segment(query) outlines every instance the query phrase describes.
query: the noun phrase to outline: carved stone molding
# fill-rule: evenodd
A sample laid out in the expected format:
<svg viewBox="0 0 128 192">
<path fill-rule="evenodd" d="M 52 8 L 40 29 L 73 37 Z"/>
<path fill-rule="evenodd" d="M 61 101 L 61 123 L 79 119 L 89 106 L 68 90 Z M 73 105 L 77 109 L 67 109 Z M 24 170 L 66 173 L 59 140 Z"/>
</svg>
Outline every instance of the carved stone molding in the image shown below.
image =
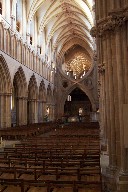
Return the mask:
<svg viewBox="0 0 128 192">
<path fill-rule="evenodd" d="M 102 64 L 98 66 L 98 73 L 102 74 L 102 76 L 105 72 L 105 66 L 106 65 Z"/>
<path fill-rule="evenodd" d="M 98 80 L 98 86 L 101 86 L 101 82 L 102 81 Z"/>
<path fill-rule="evenodd" d="M 128 9 L 124 9 L 126 10 L 123 10 L 120 12 L 111 13 L 110 16 L 109 16 L 105 19 L 98 23 L 97 22 L 97 26 L 92 27 L 91 31 L 90 32 L 90 33 L 92 36 L 93 37 L 99 36 L 100 37 L 109 32 L 110 31 L 114 31 L 116 30 L 124 24 L 128 19 Z"/>
<path fill-rule="evenodd" d="M 92 79 L 91 77 L 87 77 L 89 78 L 85 79 L 85 84 L 88 89 L 93 89 L 94 88 L 93 84 Z"/>
<path fill-rule="evenodd" d="M 11 15 L 10 18 L 14 20 L 15 20 L 15 16 L 13 15 Z"/>
<path fill-rule="evenodd" d="M 98 98 L 100 98 L 100 88 L 98 88 Z"/>
<path fill-rule="evenodd" d="M 7 25 L 2 18 L 0 22 L 1 23 L 4 29 L 8 29 L 10 27 L 7 27 Z"/>
<path fill-rule="evenodd" d="M 94 51 L 93 56 L 93 60 L 96 61 L 97 61 L 97 53 L 98 52 Z"/>
</svg>

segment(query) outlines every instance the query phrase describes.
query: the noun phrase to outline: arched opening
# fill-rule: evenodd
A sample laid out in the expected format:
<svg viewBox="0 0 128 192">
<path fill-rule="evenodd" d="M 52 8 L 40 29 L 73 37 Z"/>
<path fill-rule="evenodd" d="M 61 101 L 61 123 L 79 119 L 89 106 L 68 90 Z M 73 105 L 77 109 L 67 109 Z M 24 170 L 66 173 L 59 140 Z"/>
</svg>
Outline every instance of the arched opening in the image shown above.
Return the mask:
<svg viewBox="0 0 128 192">
<path fill-rule="evenodd" d="M 33 74 L 30 79 L 28 87 L 28 96 L 27 111 L 28 116 L 27 123 L 30 124 L 37 123 L 38 121 L 38 88 L 36 80 L 35 75 Z"/>
<path fill-rule="evenodd" d="M 69 121 L 83 121 L 81 122 L 89 121 L 90 117 L 90 112 L 92 112 L 92 106 L 90 101 L 87 95 L 79 88 L 75 88 L 67 97 L 66 102 L 65 100 L 64 111 L 64 116 L 68 118 Z"/>
<path fill-rule="evenodd" d="M 4 128 L 12 126 L 11 125 L 11 95 L 12 89 L 11 78 L 9 70 L 6 62 L 3 56 L 1 54 L 0 56 L 0 128 Z"/>
<path fill-rule="evenodd" d="M 25 75 L 23 70 L 22 67 L 19 67 L 18 71 L 15 74 L 13 82 L 12 96 L 11 99 L 11 108 L 12 118 L 11 120 L 12 126 L 19 125 L 23 125 L 27 123 L 26 114 L 27 116 L 26 112 L 27 108 L 26 102 L 27 96 L 27 84 Z"/>
</svg>

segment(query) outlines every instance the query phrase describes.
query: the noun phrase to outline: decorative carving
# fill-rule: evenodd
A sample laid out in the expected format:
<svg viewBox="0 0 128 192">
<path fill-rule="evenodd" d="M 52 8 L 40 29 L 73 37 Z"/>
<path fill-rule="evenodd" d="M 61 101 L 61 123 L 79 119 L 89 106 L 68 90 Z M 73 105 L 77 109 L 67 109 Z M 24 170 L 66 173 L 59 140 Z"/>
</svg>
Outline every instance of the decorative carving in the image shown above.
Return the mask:
<svg viewBox="0 0 128 192">
<path fill-rule="evenodd" d="M 105 72 L 105 66 L 106 65 L 102 64 L 98 66 L 98 71 L 100 74 L 104 74 Z"/>
<path fill-rule="evenodd" d="M 96 61 L 97 61 L 97 53 L 98 52 L 94 51 L 93 56 L 93 60 Z"/>
<path fill-rule="evenodd" d="M 97 33 L 97 29 L 95 25 L 94 27 L 91 28 L 90 33 L 92 37 L 96 37 Z"/>
<path fill-rule="evenodd" d="M 68 87 L 68 82 L 67 81 L 63 81 L 62 84 L 63 87 L 66 88 Z"/>
<path fill-rule="evenodd" d="M 1 19 L 1 21 L 0 22 L 1 22 L 4 29 L 8 29 L 9 28 L 6 23 L 5 23 L 3 19 Z"/>
<path fill-rule="evenodd" d="M 15 20 L 15 16 L 13 15 L 11 15 L 10 18 L 14 20 Z"/>
<path fill-rule="evenodd" d="M 101 86 L 101 82 L 102 81 L 98 80 L 98 86 Z"/>
<path fill-rule="evenodd" d="M 114 31 L 123 25 L 128 19 L 128 10 L 124 10 L 121 12 L 113 13 L 104 20 L 103 21 L 98 23 L 97 26 L 92 27 L 91 32 L 90 30 L 90 34 L 92 35 L 92 37 L 100 36 L 99 37 L 105 34 L 109 31 Z"/>
<path fill-rule="evenodd" d="M 100 88 L 98 88 L 98 96 L 100 99 Z"/>
<path fill-rule="evenodd" d="M 92 79 L 90 77 L 85 80 L 85 85 L 89 88 L 87 89 L 92 89 L 93 87 Z"/>
</svg>

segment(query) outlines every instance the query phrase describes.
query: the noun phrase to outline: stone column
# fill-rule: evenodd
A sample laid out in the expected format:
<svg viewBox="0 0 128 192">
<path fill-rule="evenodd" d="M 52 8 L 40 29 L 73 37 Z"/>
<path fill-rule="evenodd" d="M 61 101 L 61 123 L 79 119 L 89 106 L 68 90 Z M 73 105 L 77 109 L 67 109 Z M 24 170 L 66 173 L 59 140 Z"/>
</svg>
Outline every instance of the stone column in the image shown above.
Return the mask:
<svg viewBox="0 0 128 192">
<path fill-rule="evenodd" d="M 6 127 L 11 127 L 11 93 L 7 93 L 9 94 L 6 94 L 6 102 L 5 100 L 6 104 Z"/>
<path fill-rule="evenodd" d="M 18 97 L 17 100 L 17 111 L 16 109 L 17 115 L 16 113 L 17 119 L 17 125 L 26 125 L 27 123 L 27 98 L 25 97 Z"/>
<path fill-rule="evenodd" d="M 56 120 L 55 119 L 54 114 L 54 104 L 52 104 L 52 121 Z"/>
<path fill-rule="evenodd" d="M 23 97 L 22 101 L 23 109 L 22 120 L 22 124 L 25 125 L 27 124 L 27 114 L 28 116 L 27 111 L 27 97 Z"/>
<path fill-rule="evenodd" d="M 46 102 L 43 102 L 42 111 L 43 117 L 43 121 L 45 121 L 45 118 L 44 120 L 46 113 L 46 106 L 47 108 Z"/>
<path fill-rule="evenodd" d="M 115 134 L 114 132 L 116 139 L 116 155 L 117 167 L 120 167 L 120 159 L 117 157 L 120 156 L 120 140 L 119 125 L 119 109 L 117 93 L 118 87 L 118 82 L 117 84 L 118 80 L 117 70 L 116 59 L 116 48 L 115 33 L 111 33 L 111 47 L 112 63 L 113 74 L 112 76 L 114 85 L 113 87 L 114 95 L 114 99 L 115 115 Z"/>
<path fill-rule="evenodd" d="M 38 123 L 43 122 L 43 101 L 41 100 L 39 101 L 38 102 L 38 122 L 40 122 Z"/>
<path fill-rule="evenodd" d="M 125 98 L 123 99 L 125 99 L 124 104 L 128 104 L 128 67 L 127 63 L 128 59 L 127 48 L 128 40 L 127 36 L 128 38 L 128 22 L 127 24 L 123 26 L 122 33 L 122 37 L 123 35 L 122 39 L 123 43 L 122 41 L 123 47 L 122 46 L 123 52 L 123 58 L 124 74 L 124 87 L 125 85 L 124 90 L 125 95 L 124 93 Z M 125 154 L 123 155 L 127 158 L 124 158 L 124 168 L 125 172 L 127 172 L 128 174 L 128 159 L 127 161 L 128 157 L 128 151 L 127 147 L 124 151 Z"/>
<path fill-rule="evenodd" d="M 116 38 L 115 36 L 116 44 L 116 63 L 117 67 L 118 87 L 117 93 L 118 97 L 119 115 L 119 128 L 118 132 L 120 133 L 120 143 L 119 147 L 121 147 L 121 155 L 120 153 L 121 159 L 121 167 L 120 167 L 123 171 L 125 167 L 124 162 L 124 155 L 123 138 L 124 138 L 123 131 L 124 130 L 123 127 L 123 111 L 124 95 L 124 77 L 123 72 L 122 59 L 123 61 L 122 53 L 123 55 L 122 48 L 122 38 L 121 34 L 122 32 L 120 28 L 116 33 Z"/>
<path fill-rule="evenodd" d="M 107 73 L 109 80 L 109 99 L 110 103 L 109 104 L 110 112 L 109 116 L 110 126 L 110 135 L 111 149 L 111 153 L 108 155 L 111 156 L 111 161 L 109 165 L 112 169 L 116 169 L 116 141 L 115 128 L 116 130 L 115 125 L 115 113 L 114 96 L 115 96 L 114 93 L 114 89 L 113 74 L 114 72 L 112 66 L 112 61 L 111 46 L 112 46 L 111 43 L 111 33 L 107 34 L 107 41 L 106 45 L 107 55 L 108 63 L 107 61 L 108 69 L 108 75 Z M 105 53 L 105 50 L 104 51 Z"/>
<path fill-rule="evenodd" d="M 38 101 L 36 99 L 32 99 L 30 103 L 31 107 L 31 112 L 30 110 L 31 116 L 31 123 L 37 123 L 38 121 L 38 105 L 37 107 Z"/>
<path fill-rule="evenodd" d="M 11 127 L 11 94 L 5 93 L 6 94 L 1 94 L 0 97 L 0 127 L 2 128 Z"/>
</svg>

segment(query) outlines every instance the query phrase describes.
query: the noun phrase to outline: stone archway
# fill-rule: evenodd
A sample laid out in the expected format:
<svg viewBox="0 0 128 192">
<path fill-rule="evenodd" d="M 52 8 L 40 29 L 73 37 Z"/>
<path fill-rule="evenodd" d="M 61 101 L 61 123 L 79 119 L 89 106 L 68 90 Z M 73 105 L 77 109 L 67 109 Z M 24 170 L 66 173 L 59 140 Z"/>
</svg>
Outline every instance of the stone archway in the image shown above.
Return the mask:
<svg viewBox="0 0 128 192">
<path fill-rule="evenodd" d="M 92 108 L 91 103 L 87 95 L 79 88 L 76 88 L 68 95 L 64 105 L 64 116 L 67 117 L 73 117 L 74 120 L 79 121 L 89 121 L 90 119 L 90 113 L 92 112 Z"/>
<path fill-rule="evenodd" d="M 58 110 L 58 117 L 56 118 L 61 118 L 64 114 L 64 105 L 66 100 L 68 96 L 75 88 L 79 88 L 80 89 L 86 94 L 89 99 L 91 103 L 92 109 L 92 111 L 96 111 L 96 102 L 91 91 L 85 87 L 79 85 L 75 85 L 70 87 L 69 86 L 69 90 L 68 88 L 64 93 L 63 91 L 63 95 L 60 96 L 59 100 L 60 106 L 59 104 L 57 108 Z"/>
<path fill-rule="evenodd" d="M 12 124 L 17 125 L 23 125 L 27 124 L 27 84 L 25 75 L 23 70 L 22 67 L 19 67 L 18 71 L 15 74 L 13 82 L 12 99 Z"/>
<path fill-rule="evenodd" d="M 11 94 L 12 90 L 11 79 L 10 73 L 6 62 L 3 56 L 1 54 L 0 56 L 0 127 L 3 128 L 10 127 L 11 125 Z"/>
<path fill-rule="evenodd" d="M 37 123 L 38 121 L 38 88 L 36 80 L 35 75 L 33 74 L 30 79 L 28 87 L 28 101 L 27 106 L 28 104 L 27 108 L 28 118 L 28 124 Z"/>
</svg>

